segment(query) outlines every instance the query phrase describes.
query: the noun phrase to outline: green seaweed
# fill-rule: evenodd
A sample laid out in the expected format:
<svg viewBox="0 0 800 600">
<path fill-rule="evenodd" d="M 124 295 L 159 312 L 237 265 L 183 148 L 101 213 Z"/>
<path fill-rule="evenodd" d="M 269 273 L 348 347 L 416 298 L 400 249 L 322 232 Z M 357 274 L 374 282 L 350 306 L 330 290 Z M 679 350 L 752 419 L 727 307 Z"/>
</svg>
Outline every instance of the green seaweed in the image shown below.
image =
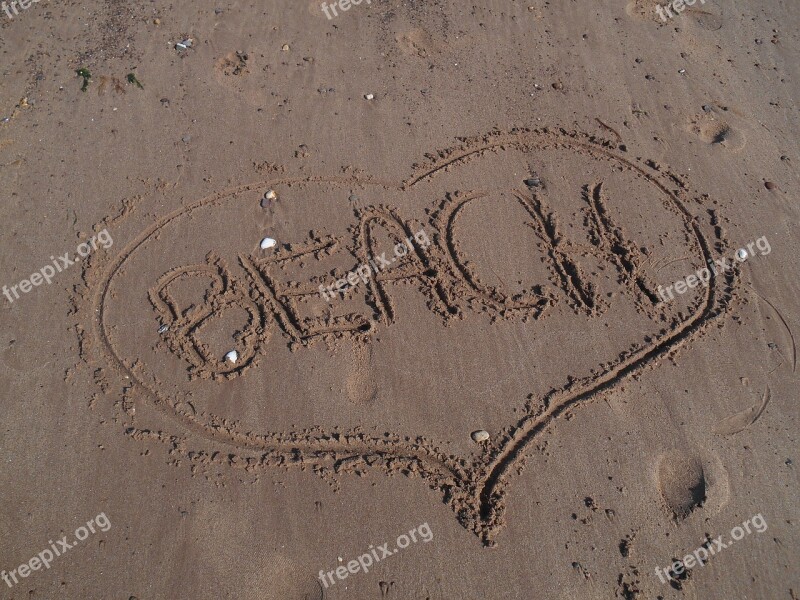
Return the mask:
<svg viewBox="0 0 800 600">
<path fill-rule="evenodd" d="M 77 75 L 83 78 L 83 83 L 81 89 L 82 92 L 85 92 L 87 90 L 89 82 L 91 78 L 91 73 L 85 68 L 81 68 L 76 71 Z"/>
<path fill-rule="evenodd" d="M 140 88 L 140 89 L 144 89 L 144 86 L 139 82 L 134 73 L 129 73 L 127 76 L 127 81 L 132 84 L 134 84 Z"/>
</svg>

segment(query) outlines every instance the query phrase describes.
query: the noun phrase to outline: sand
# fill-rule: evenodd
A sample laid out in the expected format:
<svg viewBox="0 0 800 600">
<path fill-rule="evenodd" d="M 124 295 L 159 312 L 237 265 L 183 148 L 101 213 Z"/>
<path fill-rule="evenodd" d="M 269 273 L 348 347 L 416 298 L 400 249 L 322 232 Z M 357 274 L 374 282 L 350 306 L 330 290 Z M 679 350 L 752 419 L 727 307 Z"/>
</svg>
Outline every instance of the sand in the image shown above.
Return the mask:
<svg viewBox="0 0 800 600">
<path fill-rule="evenodd" d="M 708 0 L 665 13 L 656 2 L 408 2 L 216 4 L 55 3 L 45 0 L 0 12 L 0 176 L 4 222 L 0 458 L 0 598 L 243 599 L 798 598 L 797 398 L 797 303 L 798 11 L 793 3 Z"/>
</svg>

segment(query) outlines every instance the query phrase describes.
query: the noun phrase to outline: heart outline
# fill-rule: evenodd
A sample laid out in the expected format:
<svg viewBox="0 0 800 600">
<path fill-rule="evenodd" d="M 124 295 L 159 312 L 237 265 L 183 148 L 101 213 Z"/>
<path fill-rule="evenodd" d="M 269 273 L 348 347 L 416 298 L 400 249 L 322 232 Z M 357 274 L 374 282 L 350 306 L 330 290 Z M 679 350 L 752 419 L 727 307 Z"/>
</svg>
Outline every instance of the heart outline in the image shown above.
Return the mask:
<svg viewBox="0 0 800 600">
<path fill-rule="evenodd" d="M 155 407 L 190 434 L 195 434 L 211 444 L 232 447 L 238 452 L 292 454 L 298 464 L 323 469 L 334 459 L 334 471 L 345 460 L 362 457 L 368 466 L 380 463 L 391 471 L 419 475 L 443 495 L 443 499 L 456 513 L 460 522 L 479 536 L 486 545 L 492 545 L 496 534 L 504 524 L 505 498 L 510 484 L 509 476 L 517 467 L 523 467 L 531 442 L 571 409 L 614 387 L 644 369 L 656 358 L 673 351 L 698 334 L 711 319 L 724 313 L 730 298 L 729 291 L 736 273 L 712 274 L 703 296 L 702 307 L 648 347 L 633 352 L 598 377 L 590 376 L 570 380 L 564 388 L 551 390 L 542 400 L 545 409 L 527 415 L 512 427 L 511 433 L 498 443 L 490 461 L 467 464 L 467 458 L 445 454 L 435 446 L 394 435 L 370 438 L 359 431 L 347 432 L 316 430 L 256 436 L 230 430 L 228 436 L 196 419 L 191 410 L 172 405 L 138 375 L 136 365 L 127 364 L 115 351 L 104 319 L 106 298 L 112 280 L 126 260 L 153 235 L 172 221 L 202 207 L 251 191 L 287 183 L 353 183 L 353 179 L 330 177 L 309 177 L 302 179 L 286 178 L 236 187 L 218 192 L 174 211 L 140 233 L 106 268 L 92 302 L 92 322 L 104 363 L 139 385 Z M 358 183 L 403 191 L 447 168 L 480 153 L 514 147 L 537 147 L 542 136 L 569 147 L 576 147 L 622 162 L 657 186 L 679 212 L 688 231 L 692 231 L 706 263 L 711 257 L 711 246 L 696 220 L 685 207 L 679 195 L 686 195 L 682 181 L 670 174 L 665 175 L 680 189 L 671 191 L 661 179 L 665 173 L 645 162 L 649 170 L 622 156 L 613 144 L 576 132 L 543 128 L 535 130 L 513 130 L 507 134 L 497 132 L 481 138 L 465 140 L 463 146 L 440 153 L 441 159 L 422 167 L 419 173 L 398 186 L 363 178 Z M 167 436 L 176 449 L 182 445 L 178 437 Z M 135 436 L 140 430 L 129 426 L 128 433 Z"/>
</svg>

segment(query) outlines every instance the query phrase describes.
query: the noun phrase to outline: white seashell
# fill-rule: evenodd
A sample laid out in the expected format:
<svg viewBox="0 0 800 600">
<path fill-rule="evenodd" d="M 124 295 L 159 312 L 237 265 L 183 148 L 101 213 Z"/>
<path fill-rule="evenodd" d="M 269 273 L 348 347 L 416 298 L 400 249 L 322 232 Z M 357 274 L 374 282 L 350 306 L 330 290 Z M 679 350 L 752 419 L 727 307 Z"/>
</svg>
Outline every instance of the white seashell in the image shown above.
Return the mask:
<svg viewBox="0 0 800 600">
<path fill-rule="evenodd" d="M 490 437 L 490 435 L 487 431 L 483 430 L 479 430 L 472 433 L 471 436 L 474 441 L 478 443 L 488 441 Z"/>
<path fill-rule="evenodd" d="M 262 250 L 263 250 L 274 247 L 277 243 L 276 240 L 272 239 L 273 238 L 266 237 L 260 242 L 260 246 Z"/>
<path fill-rule="evenodd" d="M 234 350 L 227 352 L 224 359 L 233 364 L 237 362 L 238 358 L 238 354 L 236 350 Z"/>
<path fill-rule="evenodd" d="M 739 249 L 737 252 L 737 258 L 741 261 L 743 261 L 747 259 L 748 255 L 747 251 L 743 249 Z"/>
<path fill-rule="evenodd" d="M 269 191 L 265 193 L 264 198 L 268 199 L 269 200 L 273 200 L 277 198 L 277 193 L 273 190 L 269 190 Z"/>
</svg>

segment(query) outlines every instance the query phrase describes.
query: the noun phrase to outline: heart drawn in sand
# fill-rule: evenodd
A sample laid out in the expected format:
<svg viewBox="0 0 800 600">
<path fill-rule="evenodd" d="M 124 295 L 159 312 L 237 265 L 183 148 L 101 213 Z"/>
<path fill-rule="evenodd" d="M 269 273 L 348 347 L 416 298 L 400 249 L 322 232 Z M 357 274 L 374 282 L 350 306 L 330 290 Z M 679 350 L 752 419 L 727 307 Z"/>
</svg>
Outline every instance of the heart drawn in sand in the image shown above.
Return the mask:
<svg viewBox="0 0 800 600">
<path fill-rule="evenodd" d="M 490 543 L 504 521 L 504 499 L 533 441 L 563 417 L 686 342 L 725 309 L 735 273 L 721 273 L 676 299 L 663 303 L 658 289 L 705 265 L 719 240 L 688 211 L 685 184 L 656 165 L 627 157 L 625 149 L 572 131 L 542 129 L 497 133 L 463 141 L 459 147 L 437 153 L 400 184 L 359 176 L 282 178 L 228 189 L 187 205 L 132 236 L 133 241 L 105 265 L 96 285 L 91 317 L 103 363 L 135 382 L 136 399 L 123 404 L 127 431 L 136 438 L 161 423 L 162 438 L 197 465 L 221 462 L 250 469 L 301 467 L 328 478 L 374 471 L 420 477 L 453 508 L 460 522 Z M 469 435 L 478 428 L 488 430 L 490 439 L 476 444 Z M 267 237 L 278 241 L 262 249 L 258 243 Z"/>
</svg>

